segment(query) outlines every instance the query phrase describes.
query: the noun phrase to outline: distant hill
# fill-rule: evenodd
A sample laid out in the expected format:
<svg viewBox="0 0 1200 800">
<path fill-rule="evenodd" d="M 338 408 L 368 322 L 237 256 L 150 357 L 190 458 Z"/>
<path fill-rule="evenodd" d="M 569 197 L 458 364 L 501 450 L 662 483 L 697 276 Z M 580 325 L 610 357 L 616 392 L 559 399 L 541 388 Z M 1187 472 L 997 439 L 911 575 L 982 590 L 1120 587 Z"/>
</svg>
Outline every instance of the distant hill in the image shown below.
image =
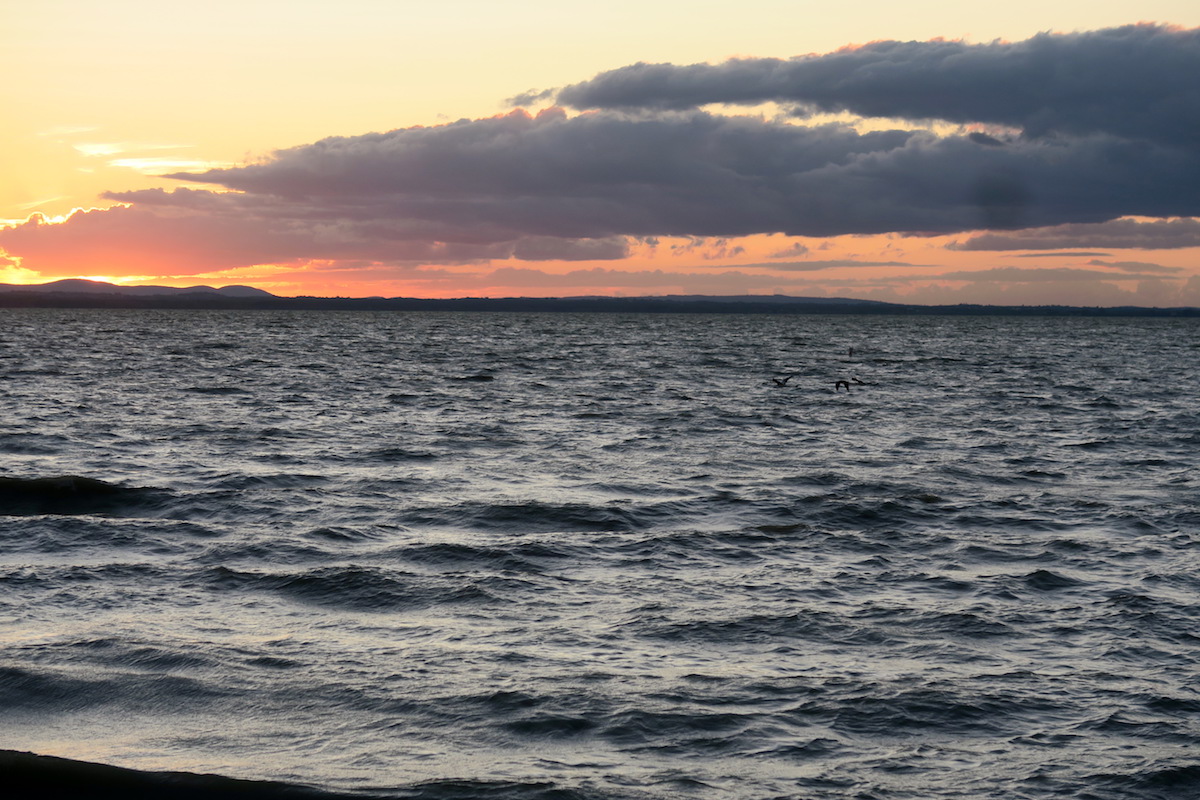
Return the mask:
<svg viewBox="0 0 1200 800">
<path fill-rule="evenodd" d="M 704 295 L 677 295 L 638 297 L 581 296 L 550 298 L 533 297 L 424 299 L 414 298 L 277 296 L 262 290 L 245 286 L 207 287 L 122 286 L 81 279 L 68 279 L 40 285 L 0 285 L 0 308 L 60 308 L 383 311 L 528 312 L 722 314 L 837 314 L 940 315 L 1037 315 L 1041 316 L 1200 317 L 1200 308 L 1081 307 L 1063 306 L 993 306 L 964 304 L 944 306 L 925 306 L 846 298 L 757 295 L 712 296 Z"/>
<path fill-rule="evenodd" d="M 776 294 L 772 295 L 739 295 L 727 296 L 705 295 L 667 295 L 642 298 L 669 302 L 692 303 L 696 302 L 719 303 L 787 304 L 829 305 L 882 306 L 893 306 L 898 304 L 881 301 L 834 297 L 813 297 Z M 602 299 L 597 296 L 590 299 Z"/>
<path fill-rule="evenodd" d="M 179 295 L 201 293 L 217 294 L 226 297 L 276 297 L 270 293 L 250 286 L 233 285 L 217 288 L 205 285 L 201 285 L 183 288 L 162 286 L 121 286 L 105 282 L 80 279 L 65 279 L 44 284 L 28 285 L 0 284 L 0 292 L 10 292 L 123 295 L 136 296 L 165 295 Z"/>
</svg>

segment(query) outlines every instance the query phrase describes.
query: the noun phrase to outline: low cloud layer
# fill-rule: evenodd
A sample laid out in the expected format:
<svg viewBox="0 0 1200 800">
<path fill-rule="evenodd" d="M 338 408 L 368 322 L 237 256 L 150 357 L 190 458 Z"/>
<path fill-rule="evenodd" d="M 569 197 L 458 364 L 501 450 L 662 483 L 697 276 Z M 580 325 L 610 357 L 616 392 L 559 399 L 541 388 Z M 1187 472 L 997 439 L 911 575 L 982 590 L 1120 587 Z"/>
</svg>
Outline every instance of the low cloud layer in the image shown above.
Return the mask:
<svg viewBox="0 0 1200 800">
<path fill-rule="evenodd" d="M 972 282 L 1024 283 L 1033 282 L 1054 282 L 1137 281 L 1150 279 L 1154 280 L 1162 277 L 1149 271 L 1138 273 L 1120 272 L 1116 273 L 1097 270 L 1074 268 L 1034 268 L 998 267 L 982 270 L 941 273 L 938 277 L 944 280 Z"/>
<path fill-rule="evenodd" d="M 1016 140 L 1001 148 L 979 144 L 968 137 L 900 130 L 861 133 L 847 125 L 808 126 L 691 111 L 643 118 L 611 112 L 580 115 L 513 113 L 496 118 L 323 141 L 280 152 L 263 164 L 172 176 L 236 190 L 258 201 L 244 203 L 251 212 L 364 225 L 427 227 L 442 236 L 483 242 L 514 241 L 524 236 L 601 239 L 618 236 L 735 236 L 769 232 L 810 236 L 894 232 L 948 233 L 984 228 L 1000 229 L 1101 221 L 1124 215 L 1200 215 L 1200 152 L 1130 142 L 1103 135 L 1051 140 Z"/>
<path fill-rule="evenodd" d="M 1151 273 L 1157 273 L 1166 275 L 1184 272 L 1182 268 L 1163 265 L 1149 262 L 1135 261 L 1108 261 L 1101 259 L 1093 259 L 1086 263 L 1090 266 L 1098 266 L 1112 268 L 1123 272 L 1144 274 Z"/>
<path fill-rule="evenodd" d="M 0 230 L 0 245 L 24 264 L 48 275 L 78 274 L 83 264 L 87 271 L 118 275 L 168 269 L 179 276 L 259 264 L 322 262 L 370 263 L 409 266 L 421 264 L 467 264 L 514 258 L 531 261 L 618 260 L 629 255 L 629 242 L 625 237 L 573 238 L 521 234 L 509 228 L 452 225 L 429 220 L 357 214 L 310 204 L 283 202 L 270 196 L 182 189 L 171 192 L 149 190 L 109 195 L 130 205 L 78 212 L 61 224 L 52 224 L 35 215 L 23 224 Z"/>
<path fill-rule="evenodd" d="M 837 259 L 815 260 L 771 262 L 752 264 L 742 264 L 740 268 L 756 268 L 790 272 L 815 272 L 829 269 L 850 268 L 907 267 L 916 267 L 927 266 L 898 261 L 874 261 L 854 259 Z"/>
<path fill-rule="evenodd" d="M 1079 248 L 1124 249 L 1176 249 L 1200 247 L 1200 219 L 1171 219 L 1147 220 L 1118 219 L 1099 224 L 1070 224 L 1004 233 L 985 233 L 948 245 L 948 249 L 968 251 L 1051 250 Z"/>
</svg>

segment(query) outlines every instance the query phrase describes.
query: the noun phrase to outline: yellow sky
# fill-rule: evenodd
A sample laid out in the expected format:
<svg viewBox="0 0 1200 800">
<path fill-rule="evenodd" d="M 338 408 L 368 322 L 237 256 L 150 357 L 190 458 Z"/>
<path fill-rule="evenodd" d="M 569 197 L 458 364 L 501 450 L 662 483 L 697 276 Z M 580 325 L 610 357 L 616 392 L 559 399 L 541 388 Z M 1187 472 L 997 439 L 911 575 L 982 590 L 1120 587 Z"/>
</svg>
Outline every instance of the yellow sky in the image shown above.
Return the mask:
<svg viewBox="0 0 1200 800">
<path fill-rule="evenodd" d="M 0 52 L 5 53 L 6 77 L 0 84 L 0 221 L 15 223 L 38 211 L 53 220 L 76 209 L 114 206 L 102 193 L 185 185 L 159 174 L 251 163 L 275 151 L 323 139 L 490 116 L 507 110 L 504 99 L 528 90 L 561 87 L 634 62 L 719 63 L 730 57 L 787 57 L 882 39 L 1021 40 L 1042 31 L 1091 30 L 1145 20 L 1200 27 L 1200 6 L 1191 0 L 1153 0 L 1135 5 L 1087 2 L 979 4 L 866 2 L 833 5 L 789 0 L 744 0 L 740 3 L 628 0 L 576 5 L 554 0 L 449 0 L 438 4 L 384 0 L 214 0 L 198 6 L 131 0 L 42 0 L 36 3 L 4 3 L 0 11 Z M 114 277 L 179 284 L 249 282 L 285 294 L 583 294 L 601 291 L 628 294 L 682 292 L 737 293 L 738 279 L 691 278 L 676 285 L 646 279 L 623 281 L 620 272 L 678 271 L 716 276 L 801 243 L 808 259 L 904 262 L 907 274 L 985 268 L 1015 263 L 994 253 L 946 251 L 944 245 L 956 237 L 843 236 L 817 240 L 754 236 L 728 243 L 671 239 L 652 249 L 638 246 L 621 262 L 536 263 L 537 269 L 559 275 L 599 268 L 589 286 L 582 275 L 547 286 L 527 285 L 501 269 L 530 267 L 511 259 L 446 266 L 442 280 L 414 282 L 319 268 L 321 264 L 246 265 L 176 276 L 145 263 Z M 826 269 L 818 276 L 864 295 L 886 296 L 893 289 L 870 280 L 896 273 L 895 267 Z M 1125 253 L 1110 257 L 1200 272 L 1197 248 Z M 0 281 L 33 282 L 58 278 L 12 249 L 0 264 Z M 823 293 L 823 283 L 797 284 L 800 273 L 780 274 L 779 282 L 745 280 L 745 292 Z M 1041 264 L 1081 265 L 1095 257 L 1070 257 Z M 78 275 L 111 274 L 89 265 L 80 265 Z M 1033 296 L 1045 296 L 1046 287 L 1026 287 Z"/>
</svg>

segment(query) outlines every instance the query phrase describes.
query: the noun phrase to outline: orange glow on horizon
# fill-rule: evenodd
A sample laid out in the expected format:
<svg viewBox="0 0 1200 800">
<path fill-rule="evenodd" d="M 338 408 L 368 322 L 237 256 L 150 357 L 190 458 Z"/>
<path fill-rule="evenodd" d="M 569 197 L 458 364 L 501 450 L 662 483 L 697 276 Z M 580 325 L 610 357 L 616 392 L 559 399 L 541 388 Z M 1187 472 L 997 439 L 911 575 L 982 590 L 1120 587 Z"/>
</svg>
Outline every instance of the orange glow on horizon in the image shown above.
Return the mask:
<svg viewBox="0 0 1200 800">
<path fill-rule="evenodd" d="M 762 234 L 734 237 L 668 237 L 629 239 L 625 257 L 582 261 L 498 259 L 451 263 L 297 258 L 293 260 L 244 264 L 239 260 L 289 248 L 238 249 L 257 234 L 252 226 L 192 228 L 188 211 L 157 217 L 171 222 L 147 237 L 146 214 L 135 205 L 121 204 L 107 209 L 78 207 L 58 216 L 34 211 L 22 222 L 4 227 L 9 251 L 0 250 L 0 284 L 36 285 L 74 277 L 122 286 L 152 285 L 173 287 L 246 285 L 281 296 L 454 298 L 483 297 L 661 296 L 674 294 L 832 296 L 900 302 L 1099 305 L 1200 305 L 1200 277 L 1194 261 L 1198 248 L 1016 254 L 1003 251 L 975 251 L 953 246 L 973 236 L 970 231 L 952 235 L 851 235 L 823 238 Z M 93 235 L 99 223 L 110 222 L 103 236 Z"/>
</svg>

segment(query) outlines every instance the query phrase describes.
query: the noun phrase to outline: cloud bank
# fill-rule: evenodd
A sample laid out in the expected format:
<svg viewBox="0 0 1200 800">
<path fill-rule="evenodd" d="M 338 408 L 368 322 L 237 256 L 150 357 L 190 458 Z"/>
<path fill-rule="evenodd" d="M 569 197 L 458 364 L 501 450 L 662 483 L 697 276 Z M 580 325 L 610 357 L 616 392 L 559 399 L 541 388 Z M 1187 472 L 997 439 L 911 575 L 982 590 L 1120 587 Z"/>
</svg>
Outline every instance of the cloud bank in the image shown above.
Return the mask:
<svg viewBox="0 0 1200 800">
<path fill-rule="evenodd" d="M 1200 124 L 1200 30 L 1181 30 L 1161 25 L 1141 24 L 1084 33 L 1039 35 L 1018 43 L 969 44 L 959 41 L 904 42 L 884 41 L 831 53 L 789 59 L 736 59 L 717 65 L 636 64 L 602 74 L 558 92 L 559 103 L 576 108 L 644 108 L 660 110 L 693 108 L 712 103 L 755 104 L 770 101 L 795 104 L 807 111 L 848 112 L 865 117 L 944 120 L 963 124 L 982 123 L 1018 128 L 1027 136 L 1101 134 L 1195 148 Z M 1000 140 L 985 136 L 980 143 L 1000 144 Z"/>
<path fill-rule="evenodd" d="M 799 59 L 740 59 L 716 65 L 635 64 L 559 91 L 557 101 L 582 113 L 552 107 L 534 116 L 520 109 L 497 117 L 322 140 L 275 153 L 255 164 L 165 176 L 208 188 L 157 189 L 108 195 L 125 206 L 76 214 L 60 225 L 37 219 L 0 231 L 0 245 L 26 268 L 68 274 L 86 260 L 89 271 L 145 270 L 150 263 L 178 274 L 258 264 L 337 262 L 396 266 L 473 264 L 494 261 L 621 261 L 636 243 L 663 237 L 735 237 L 769 233 L 814 237 L 900 232 L 924 236 L 988 230 L 951 246 L 960 250 L 1200 246 L 1200 192 L 1200 31 L 1140 25 L 1086 33 L 1044 34 L 1018 43 L 884 42 Z M 865 130 L 848 123 L 813 124 L 802 116 L 814 110 L 914 121 L 885 130 Z M 718 113 L 701 105 L 781 102 L 797 112 L 775 118 Z M 979 127 L 951 129 L 920 120 Z M 778 254 L 805 255 L 805 245 Z M 775 270 L 815 268 L 774 265 Z"/>
</svg>

